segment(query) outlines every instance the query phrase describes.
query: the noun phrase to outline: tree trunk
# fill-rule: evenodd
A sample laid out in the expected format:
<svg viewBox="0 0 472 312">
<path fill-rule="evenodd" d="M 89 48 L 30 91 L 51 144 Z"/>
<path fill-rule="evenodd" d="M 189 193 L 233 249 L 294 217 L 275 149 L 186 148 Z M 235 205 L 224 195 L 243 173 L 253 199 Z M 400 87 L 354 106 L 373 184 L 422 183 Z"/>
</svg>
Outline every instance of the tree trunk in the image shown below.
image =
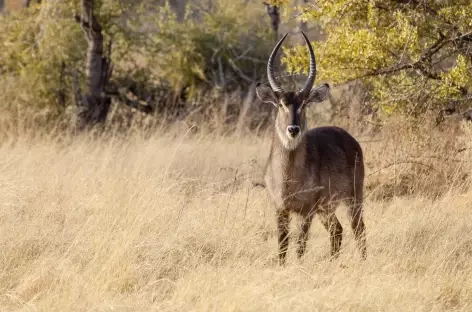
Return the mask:
<svg viewBox="0 0 472 312">
<path fill-rule="evenodd" d="M 104 47 L 102 29 L 93 11 L 94 0 L 82 0 L 82 15 L 75 18 L 80 24 L 87 40 L 88 44 L 86 67 L 86 85 L 85 94 L 82 95 L 79 88 L 76 89 L 76 102 L 77 108 L 76 121 L 76 125 L 79 130 L 92 126 L 103 123 L 106 119 L 110 106 L 111 101 L 110 97 L 106 95 L 105 88 L 112 74 L 112 68 L 109 56 L 104 56 Z M 111 50 L 111 45 L 109 51 Z"/>
<path fill-rule="evenodd" d="M 266 11 L 270 18 L 272 31 L 274 35 L 274 45 L 278 42 L 279 38 L 280 13 L 280 7 L 276 5 L 272 5 L 268 3 L 264 2 L 262 3 L 266 6 Z M 280 66 L 280 56 L 278 55 L 277 54 L 274 60 L 274 66 L 277 70 Z"/>
<path fill-rule="evenodd" d="M 279 37 L 278 31 L 280 23 L 280 7 L 276 5 L 272 5 L 268 3 L 264 2 L 263 3 L 266 8 L 267 14 L 269 15 L 271 22 L 271 27 L 274 34 L 275 41 L 274 45 L 278 40 L 278 36 Z"/>
</svg>

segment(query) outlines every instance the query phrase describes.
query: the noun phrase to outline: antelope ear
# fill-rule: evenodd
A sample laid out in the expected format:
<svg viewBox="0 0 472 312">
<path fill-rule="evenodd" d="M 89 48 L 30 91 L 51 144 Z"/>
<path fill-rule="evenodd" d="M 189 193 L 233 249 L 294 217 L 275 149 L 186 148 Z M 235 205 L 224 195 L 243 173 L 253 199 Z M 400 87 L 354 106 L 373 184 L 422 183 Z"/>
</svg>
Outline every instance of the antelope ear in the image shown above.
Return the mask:
<svg viewBox="0 0 472 312">
<path fill-rule="evenodd" d="M 262 102 L 266 103 L 270 103 L 274 105 L 274 106 L 278 106 L 278 100 L 277 96 L 273 90 L 269 87 L 265 86 L 261 84 L 258 84 L 256 88 L 256 92 L 257 96 Z"/>
<path fill-rule="evenodd" d="M 305 101 L 306 104 L 311 103 L 317 103 L 321 102 L 325 100 L 329 92 L 330 88 L 329 84 L 324 84 L 312 90 L 311 90 L 308 96 Z"/>
</svg>

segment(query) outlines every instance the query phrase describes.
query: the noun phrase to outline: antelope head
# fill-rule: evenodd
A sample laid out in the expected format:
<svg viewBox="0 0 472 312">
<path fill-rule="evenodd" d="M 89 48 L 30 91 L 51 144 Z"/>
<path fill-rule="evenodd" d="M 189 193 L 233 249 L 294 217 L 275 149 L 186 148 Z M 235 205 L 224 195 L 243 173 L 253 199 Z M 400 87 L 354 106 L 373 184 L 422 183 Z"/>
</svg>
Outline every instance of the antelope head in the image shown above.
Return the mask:
<svg viewBox="0 0 472 312">
<path fill-rule="evenodd" d="M 313 89 L 313 85 L 316 77 L 316 59 L 311 44 L 306 35 L 302 32 L 304 38 L 307 45 L 310 57 L 308 77 L 302 89 L 297 92 L 289 91 L 284 91 L 280 85 L 276 82 L 273 65 L 275 57 L 280 47 L 288 34 L 278 41 L 270 55 L 267 67 L 267 76 L 270 87 L 259 84 L 256 89 L 257 96 L 263 102 L 272 104 L 278 108 L 275 124 L 275 129 L 278 136 L 284 147 L 289 150 L 294 150 L 298 146 L 307 130 L 306 115 L 305 110 L 309 103 L 313 103 L 322 102 L 326 97 L 329 91 L 329 84 L 324 84 L 317 88 Z"/>
</svg>

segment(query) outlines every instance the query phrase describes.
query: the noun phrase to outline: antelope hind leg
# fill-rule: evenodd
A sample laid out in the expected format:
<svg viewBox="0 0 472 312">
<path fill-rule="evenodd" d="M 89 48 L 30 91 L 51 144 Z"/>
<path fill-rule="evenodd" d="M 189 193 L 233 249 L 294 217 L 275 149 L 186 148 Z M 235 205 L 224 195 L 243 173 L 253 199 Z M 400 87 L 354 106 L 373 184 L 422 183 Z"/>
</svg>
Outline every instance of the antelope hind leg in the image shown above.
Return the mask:
<svg viewBox="0 0 472 312">
<path fill-rule="evenodd" d="M 359 201 L 355 201 L 349 205 L 349 209 L 348 211 L 351 224 L 359 250 L 361 254 L 362 259 L 365 260 L 366 258 L 366 245 L 365 224 L 363 218 L 363 203 Z"/>
<path fill-rule="evenodd" d="M 319 213 L 320 218 L 323 225 L 330 235 L 331 251 L 331 256 L 334 258 L 338 258 L 340 249 L 342 242 L 342 237 L 343 229 L 339 221 L 334 213 L 321 212 L 323 213 Z"/>
</svg>

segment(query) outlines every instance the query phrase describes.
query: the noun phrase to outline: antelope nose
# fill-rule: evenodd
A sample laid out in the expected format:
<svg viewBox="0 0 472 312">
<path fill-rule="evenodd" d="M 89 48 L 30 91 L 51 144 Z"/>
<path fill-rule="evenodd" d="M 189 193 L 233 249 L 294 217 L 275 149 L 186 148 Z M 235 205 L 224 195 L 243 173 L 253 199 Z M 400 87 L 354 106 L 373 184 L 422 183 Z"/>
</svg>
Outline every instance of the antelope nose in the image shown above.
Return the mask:
<svg viewBox="0 0 472 312">
<path fill-rule="evenodd" d="M 289 126 L 288 125 L 287 130 L 290 135 L 290 136 L 295 137 L 299 134 L 300 130 L 300 127 L 298 126 Z"/>
</svg>

